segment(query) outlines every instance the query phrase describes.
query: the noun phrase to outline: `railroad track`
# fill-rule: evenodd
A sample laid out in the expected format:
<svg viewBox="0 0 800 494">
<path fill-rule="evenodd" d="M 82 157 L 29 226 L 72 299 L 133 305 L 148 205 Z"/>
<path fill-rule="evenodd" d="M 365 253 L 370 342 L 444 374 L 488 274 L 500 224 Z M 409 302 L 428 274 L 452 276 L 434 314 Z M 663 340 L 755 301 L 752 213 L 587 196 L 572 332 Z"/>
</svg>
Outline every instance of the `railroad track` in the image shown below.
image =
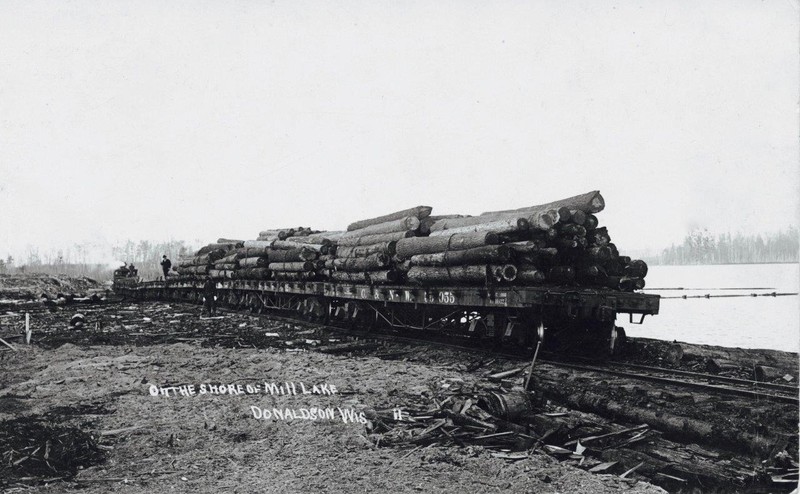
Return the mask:
<svg viewBox="0 0 800 494">
<path fill-rule="evenodd" d="M 743 397 L 797 405 L 800 401 L 800 389 L 796 386 L 762 382 L 731 377 L 641 365 L 615 361 L 602 361 L 572 357 L 568 361 L 563 358 L 542 358 L 536 361 L 549 365 L 581 371 L 601 373 L 625 378 L 702 391 L 711 394 L 718 394 Z M 365 331 L 270 314 L 259 314 L 249 313 L 249 315 L 267 319 L 283 321 L 345 334 L 368 340 L 402 342 L 407 344 L 433 346 L 440 348 L 446 348 L 478 354 L 489 357 L 498 357 L 519 362 L 529 362 L 530 354 L 516 353 L 483 347 L 477 347 L 469 341 L 457 342 L 452 340 L 444 341 L 440 338 L 404 336 L 390 332 Z M 222 309 L 226 312 L 241 312 L 231 309 Z"/>
<path fill-rule="evenodd" d="M 711 393 L 741 396 L 761 400 L 793 404 L 797 405 L 799 400 L 797 387 L 740 379 L 736 378 L 668 369 L 614 362 L 598 365 L 590 365 L 548 360 L 548 364 L 590 372 L 597 372 L 622 377 L 667 385 L 693 389 Z M 638 372 L 620 370 L 633 367 Z"/>
</svg>

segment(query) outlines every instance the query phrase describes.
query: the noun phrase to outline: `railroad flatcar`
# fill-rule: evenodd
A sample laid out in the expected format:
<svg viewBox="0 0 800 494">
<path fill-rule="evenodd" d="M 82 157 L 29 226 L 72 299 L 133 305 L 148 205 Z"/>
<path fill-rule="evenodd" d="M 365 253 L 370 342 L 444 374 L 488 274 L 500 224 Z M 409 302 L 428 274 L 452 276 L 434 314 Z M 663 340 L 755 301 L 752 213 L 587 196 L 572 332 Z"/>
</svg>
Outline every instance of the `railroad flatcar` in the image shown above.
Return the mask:
<svg viewBox="0 0 800 494">
<path fill-rule="evenodd" d="M 618 352 L 625 340 L 624 330 L 616 324 L 618 315 L 627 314 L 630 323 L 641 324 L 646 315 L 656 315 L 659 310 L 660 297 L 656 295 L 603 289 L 549 286 L 382 286 L 325 281 L 273 281 L 237 279 L 217 281 L 218 306 L 260 313 L 276 312 L 314 322 L 364 329 L 385 327 L 414 336 L 421 333 L 472 338 L 523 349 L 531 348 L 539 341 L 552 351 L 573 351 L 577 348 L 599 355 Z M 173 280 L 114 284 L 116 294 L 136 300 L 162 300 L 202 304 L 202 280 Z"/>
</svg>

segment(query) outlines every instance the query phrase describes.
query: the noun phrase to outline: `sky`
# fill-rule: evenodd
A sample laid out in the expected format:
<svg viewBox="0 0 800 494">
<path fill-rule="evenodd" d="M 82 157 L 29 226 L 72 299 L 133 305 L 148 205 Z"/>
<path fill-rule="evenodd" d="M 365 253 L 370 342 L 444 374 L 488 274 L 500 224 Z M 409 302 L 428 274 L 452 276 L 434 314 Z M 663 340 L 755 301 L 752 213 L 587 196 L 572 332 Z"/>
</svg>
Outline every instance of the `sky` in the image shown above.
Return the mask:
<svg viewBox="0 0 800 494">
<path fill-rule="evenodd" d="M 339 231 L 351 222 L 418 205 L 434 206 L 434 214 L 471 214 L 533 205 L 599 189 L 607 202 L 599 218 L 621 250 L 660 249 L 678 241 L 693 227 L 717 232 L 769 233 L 799 224 L 798 2 L 786 1 L 348 1 L 41 2 L 0 0 L 0 255 L 23 257 L 31 245 L 44 251 L 86 241 L 255 238 L 261 229 L 298 226 Z"/>
</svg>

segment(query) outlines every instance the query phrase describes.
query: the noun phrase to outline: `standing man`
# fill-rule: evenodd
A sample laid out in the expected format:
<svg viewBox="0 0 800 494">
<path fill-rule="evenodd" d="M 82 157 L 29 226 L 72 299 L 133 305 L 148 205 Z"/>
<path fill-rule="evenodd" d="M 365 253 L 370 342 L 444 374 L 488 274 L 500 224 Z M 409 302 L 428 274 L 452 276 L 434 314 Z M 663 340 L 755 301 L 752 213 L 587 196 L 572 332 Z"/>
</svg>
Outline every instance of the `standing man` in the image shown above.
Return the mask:
<svg viewBox="0 0 800 494">
<path fill-rule="evenodd" d="M 160 264 L 162 268 L 164 279 L 166 280 L 168 276 L 169 271 L 171 267 L 171 262 L 167 257 L 166 255 L 163 255 Z"/>
<path fill-rule="evenodd" d="M 214 316 L 216 313 L 215 303 L 216 293 L 216 282 L 209 277 L 206 280 L 203 286 L 204 302 L 204 307 L 203 312 L 207 312 L 209 316 Z"/>
</svg>

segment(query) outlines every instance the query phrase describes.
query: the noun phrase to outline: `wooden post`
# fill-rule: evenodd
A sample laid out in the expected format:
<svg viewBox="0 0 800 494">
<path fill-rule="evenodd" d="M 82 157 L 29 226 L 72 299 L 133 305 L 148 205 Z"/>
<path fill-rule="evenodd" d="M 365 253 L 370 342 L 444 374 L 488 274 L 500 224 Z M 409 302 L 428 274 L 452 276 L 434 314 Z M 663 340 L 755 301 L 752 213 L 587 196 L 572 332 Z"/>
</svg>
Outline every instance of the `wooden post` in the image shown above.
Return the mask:
<svg viewBox="0 0 800 494">
<path fill-rule="evenodd" d="M 524 387 L 525 391 L 529 391 L 530 387 L 530 384 L 534 367 L 538 354 L 541 343 L 541 339 L 537 343 L 537 345 L 526 379 Z"/>
<path fill-rule="evenodd" d="M 26 311 L 25 318 L 25 328 L 26 340 L 26 344 L 30 344 L 31 337 L 30 322 L 30 314 Z"/>
</svg>

